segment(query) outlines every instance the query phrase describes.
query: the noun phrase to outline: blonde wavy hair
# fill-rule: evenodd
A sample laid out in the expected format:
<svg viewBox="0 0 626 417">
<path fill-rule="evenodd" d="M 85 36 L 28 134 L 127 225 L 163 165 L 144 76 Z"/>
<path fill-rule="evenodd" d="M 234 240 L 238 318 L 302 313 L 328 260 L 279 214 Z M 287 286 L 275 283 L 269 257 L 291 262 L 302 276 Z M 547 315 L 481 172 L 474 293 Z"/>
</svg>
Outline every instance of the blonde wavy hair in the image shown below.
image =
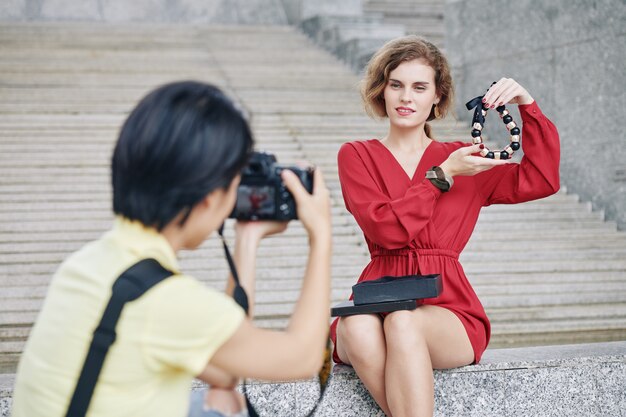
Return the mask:
<svg viewBox="0 0 626 417">
<path fill-rule="evenodd" d="M 441 98 L 437 106 L 440 117 L 445 117 L 452 104 L 453 96 L 453 85 L 449 65 L 446 58 L 434 44 L 414 35 L 410 35 L 389 41 L 379 50 L 374 54 L 368 63 L 361 85 L 361 94 L 367 114 L 374 118 L 387 118 L 383 93 L 389 79 L 390 72 L 397 68 L 401 63 L 418 59 L 423 60 L 435 70 L 435 78 L 436 94 Z M 425 134 L 431 138 L 431 128 L 427 122 L 425 126 Z M 433 106 L 427 121 L 435 119 L 435 106 Z"/>
</svg>

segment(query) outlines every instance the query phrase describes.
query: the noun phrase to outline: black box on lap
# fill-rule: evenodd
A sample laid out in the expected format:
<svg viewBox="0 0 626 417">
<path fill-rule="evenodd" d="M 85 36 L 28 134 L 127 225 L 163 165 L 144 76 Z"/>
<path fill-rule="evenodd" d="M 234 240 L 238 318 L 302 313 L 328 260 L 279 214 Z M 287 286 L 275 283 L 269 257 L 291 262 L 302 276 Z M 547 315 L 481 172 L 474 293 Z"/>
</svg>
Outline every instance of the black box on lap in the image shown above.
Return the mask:
<svg viewBox="0 0 626 417">
<path fill-rule="evenodd" d="M 438 297 L 442 290 L 442 284 L 440 274 L 432 274 L 430 275 L 411 275 L 398 277 L 390 276 L 386 276 L 375 280 L 362 282 L 357 284 L 352 287 L 353 293 L 354 305 L 359 305 L 407 300 L 412 300 Z"/>
<path fill-rule="evenodd" d="M 413 310 L 420 305 L 419 300 L 403 300 L 401 301 L 395 301 L 382 303 L 378 303 L 359 305 L 354 305 L 353 301 L 344 301 L 336 305 L 331 308 L 331 317 L 338 317 L 362 314 L 370 314 L 383 313 L 401 310 Z"/>
</svg>

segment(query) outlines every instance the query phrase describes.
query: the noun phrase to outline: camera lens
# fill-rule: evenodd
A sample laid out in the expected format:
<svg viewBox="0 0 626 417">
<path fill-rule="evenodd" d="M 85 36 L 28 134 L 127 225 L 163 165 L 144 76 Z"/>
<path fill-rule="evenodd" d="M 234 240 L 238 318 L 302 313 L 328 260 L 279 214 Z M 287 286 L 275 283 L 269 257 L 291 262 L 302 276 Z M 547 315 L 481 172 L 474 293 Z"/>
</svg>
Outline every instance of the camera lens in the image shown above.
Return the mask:
<svg viewBox="0 0 626 417">
<path fill-rule="evenodd" d="M 263 166 L 261 163 L 257 162 L 250 162 L 245 169 L 245 174 L 252 175 L 259 175 L 263 173 Z"/>
</svg>

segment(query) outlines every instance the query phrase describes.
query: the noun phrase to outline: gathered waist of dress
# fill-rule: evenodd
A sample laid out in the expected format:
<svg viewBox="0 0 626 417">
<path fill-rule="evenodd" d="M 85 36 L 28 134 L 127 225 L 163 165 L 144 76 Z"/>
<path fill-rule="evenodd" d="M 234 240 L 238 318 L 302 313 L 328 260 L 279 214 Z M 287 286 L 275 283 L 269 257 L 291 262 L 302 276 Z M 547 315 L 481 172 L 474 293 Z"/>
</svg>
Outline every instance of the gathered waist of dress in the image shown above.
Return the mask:
<svg viewBox="0 0 626 417">
<path fill-rule="evenodd" d="M 423 256 L 440 256 L 449 257 L 458 260 L 460 253 L 450 249 L 430 248 L 409 248 L 393 249 L 375 248 L 370 253 L 372 259 L 383 256 L 404 256 L 402 257 L 412 256 L 416 257 Z"/>
</svg>

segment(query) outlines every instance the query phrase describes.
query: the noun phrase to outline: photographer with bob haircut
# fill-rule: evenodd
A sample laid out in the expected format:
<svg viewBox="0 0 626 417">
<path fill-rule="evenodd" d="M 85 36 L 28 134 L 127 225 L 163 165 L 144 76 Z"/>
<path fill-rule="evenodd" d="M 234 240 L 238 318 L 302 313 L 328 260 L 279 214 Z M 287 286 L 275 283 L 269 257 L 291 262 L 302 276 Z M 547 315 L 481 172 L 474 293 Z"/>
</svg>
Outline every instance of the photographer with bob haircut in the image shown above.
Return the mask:
<svg viewBox="0 0 626 417">
<path fill-rule="evenodd" d="M 295 200 L 299 219 L 308 233 L 310 249 L 300 296 L 286 331 L 259 330 L 229 295 L 213 290 L 179 269 L 176 253 L 182 249 L 194 249 L 218 229 L 233 210 L 242 171 L 252 153 L 253 141 L 248 122 L 216 86 L 190 81 L 165 85 L 148 94 L 134 109 L 122 127 L 112 160 L 113 207 L 116 217 L 113 228 L 97 240 L 86 245 L 63 262 L 52 279 L 44 305 L 33 328 L 19 364 L 12 408 L 14 417 L 65 416 L 96 328 L 111 297 L 113 284 L 122 273 L 143 259 L 153 259 L 172 274 L 123 307 L 115 331 L 117 335 L 108 352 L 88 407 L 88 416 L 196 416 L 247 415 L 240 396 L 233 391 L 241 377 L 276 381 L 312 377 L 322 365 L 329 315 L 331 237 L 329 194 L 319 169 L 313 175 L 313 194 L 308 193 L 294 173 L 285 169 L 280 176 Z M 262 237 L 285 231 L 287 222 L 268 221 L 236 222 L 235 262 L 244 288 L 253 300 L 256 251 Z M 190 410 L 190 387 L 195 376 L 212 387 Z M 222 412 L 206 410 L 208 406 L 220 407 Z M 234 288 L 231 275 L 226 292 Z"/>
</svg>

